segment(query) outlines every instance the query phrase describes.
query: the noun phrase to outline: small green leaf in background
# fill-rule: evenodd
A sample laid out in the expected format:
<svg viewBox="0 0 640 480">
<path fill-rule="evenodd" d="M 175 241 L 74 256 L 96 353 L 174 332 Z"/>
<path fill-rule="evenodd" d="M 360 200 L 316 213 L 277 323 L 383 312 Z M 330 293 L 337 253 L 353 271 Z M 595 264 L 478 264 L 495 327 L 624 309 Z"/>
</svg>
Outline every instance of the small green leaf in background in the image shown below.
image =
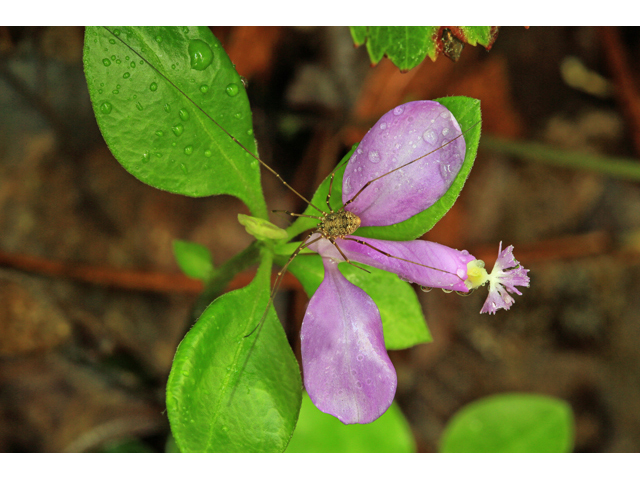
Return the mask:
<svg viewBox="0 0 640 480">
<path fill-rule="evenodd" d="M 457 453 L 504 453 L 508 452 L 531 453 L 572 452 L 574 438 L 573 413 L 568 403 L 559 399 L 547 396 L 531 394 L 510 393 L 491 396 L 474 402 L 455 414 L 445 429 L 441 441 L 440 452 Z"/>
<path fill-rule="evenodd" d="M 173 436 L 181 452 L 281 452 L 285 450 L 295 427 L 300 406 L 302 385 L 299 367 L 272 305 L 261 329 L 255 329 L 263 317 L 270 295 L 271 254 L 266 251 L 259 269 L 252 283 L 242 289 L 232 291 L 216 299 L 204 312 L 179 345 L 167 383 L 167 411 Z"/>
<path fill-rule="evenodd" d="M 126 170 L 144 183 L 169 192 L 198 197 L 220 194 L 229 194 L 241 198 L 255 217 L 268 218 L 261 187 L 259 162 L 235 142 L 212 119 L 234 136 L 252 154 L 257 155 L 248 98 L 239 75 L 219 42 L 207 27 L 86 27 L 83 62 L 91 100 L 100 130 L 114 156 Z"/>
<path fill-rule="evenodd" d="M 412 286 L 408 283 L 399 279 L 396 274 L 368 266 L 364 266 L 372 273 L 367 273 L 345 262 L 340 265 L 340 270 L 349 281 L 364 290 L 374 301 L 380 312 L 383 326 L 385 345 L 388 350 L 396 350 L 409 348 L 418 344 L 431 342 L 432 338 L 427 326 L 420 303 Z M 308 296 L 312 296 L 324 278 L 324 270 L 321 258 L 316 254 L 311 255 L 298 255 L 289 267 L 289 271 L 300 281 Z M 279 248 L 278 253 L 290 254 L 297 245 L 291 244 Z M 275 260 L 282 265 L 286 260 L 286 255 Z"/>
<path fill-rule="evenodd" d="M 315 407 L 305 391 L 303 398 L 297 427 L 286 451 L 288 453 L 412 453 L 416 451 L 416 445 L 410 428 L 399 407 L 394 402 L 390 407 L 379 419 L 369 424 L 363 424 L 345 425 L 336 418 L 322 412 Z"/>
<path fill-rule="evenodd" d="M 375 66 L 385 55 L 401 70 L 405 72 L 419 65 L 428 55 L 434 62 L 440 52 L 446 50 L 443 40 L 443 32 L 447 31 L 449 35 L 462 44 L 467 43 L 474 46 L 479 43 L 489 50 L 497 36 L 498 28 L 486 26 L 476 27 L 407 26 L 358 26 L 349 28 L 356 47 L 365 44 L 371 60 Z"/>
<path fill-rule="evenodd" d="M 208 281 L 213 271 L 213 265 L 210 251 L 202 245 L 196 243 L 180 240 L 173 240 L 173 250 L 177 263 L 184 274 L 192 278 L 203 280 L 204 282 Z"/>
</svg>

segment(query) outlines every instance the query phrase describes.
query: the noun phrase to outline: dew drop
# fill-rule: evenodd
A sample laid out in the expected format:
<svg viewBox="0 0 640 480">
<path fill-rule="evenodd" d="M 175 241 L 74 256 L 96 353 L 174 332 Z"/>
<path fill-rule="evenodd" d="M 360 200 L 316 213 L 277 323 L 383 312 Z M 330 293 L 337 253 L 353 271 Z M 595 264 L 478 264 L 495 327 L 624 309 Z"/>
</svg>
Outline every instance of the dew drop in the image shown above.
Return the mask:
<svg viewBox="0 0 640 480">
<path fill-rule="evenodd" d="M 362 389 L 362 383 L 360 381 L 356 381 L 355 386 L 356 384 L 356 387 L 360 389 L 361 387 Z"/>
<path fill-rule="evenodd" d="M 164 135 L 163 131 L 159 130 L 154 133 L 159 137 L 162 137 Z"/>
<path fill-rule="evenodd" d="M 226 432 L 228 431 L 228 427 L 226 425 L 221 427 L 222 431 Z"/>
<path fill-rule="evenodd" d="M 343 188 L 345 193 L 350 193 L 351 189 L 351 177 L 348 177 L 348 176 L 344 178 L 343 183 Z"/>
<path fill-rule="evenodd" d="M 156 83 L 154 82 L 152 83 L 151 83 L 149 88 L 150 88 L 151 91 L 156 91 L 158 87 Z"/>
<path fill-rule="evenodd" d="M 126 79 L 130 77 L 130 73 L 128 72 L 126 72 L 123 74 L 123 78 Z"/>
<path fill-rule="evenodd" d="M 114 33 L 114 35 L 118 36 L 120 35 L 120 31 L 117 29 L 115 29 L 113 33 Z"/>
<path fill-rule="evenodd" d="M 183 172 L 183 173 L 187 174 L 188 172 L 187 166 L 183 163 L 181 163 L 180 166 Z"/>
<path fill-rule="evenodd" d="M 109 66 L 111 65 L 111 61 L 107 58 L 104 58 L 102 61 L 103 65 L 108 67 Z"/>
<path fill-rule="evenodd" d="M 443 111 L 440 115 L 440 117 L 444 119 L 448 119 L 450 117 L 450 113 L 447 111 Z"/>
<path fill-rule="evenodd" d="M 454 173 L 451 169 L 451 165 L 449 164 L 440 164 L 440 174 L 444 181 L 446 182 L 450 181 L 453 177 Z"/>
<path fill-rule="evenodd" d="M 435 132 L 430 128 L 423 133 L 423 138 L 428 144 L 433 145 L 434 145 L 437 140 L 437 136 Z"/>
<path fill-rule="evenodd" d="M 105 102 L 104 101 L 100 107 L 100 109 L 101 113 L 106 114 L 110 114 L 112 110 L 112 105 L 110 102 L 106 101 Z"/>
<path fill-rule="evenodd" d="M 183 109 L 182 108 L 179 112 L 179 114 L 180 118 L 184 121 L 187 121 L 190 117 L 190 116 L 187 110 Z"/>
<path fill-rule="evenodd" d="M 119 90 L 115 89 L 117 90 L 113 90 L 112 93 L 115 94 L 119 94 Z"/>
<path fill-rule="evenodd" d="M 452 293 L 453 290 L 448 289 L 444 289 L 443 287 L 442 291 L 445 293 Z"/>
<path fill-rule="evenodd" d="M 238 119 L 242 118 L 242 114 L 238 112 L 239 113 L 234 114 L 234 117 Z"/>
<path fill-rule="evenodd" d="M 252 129 L 248 129 L 250 130 L 247 130 L 247 135 L 251 135 L 253 134 L 253 130 Z"/>
<path fill-rule="evenodd" d="M 178 144 L 176 142 L 172 142 L 172 147 L 174 147 Z M 173 159 L 172 160 L 173 162 Z"/>
<path fill-rule="evenodd" d="M 370 151 L 368 156 L 370 161 L 373 163 L 377 163 L 380 161 L 380 157 L 378 151 L 372 150 L 374 151 Z"/>
<path fill-rule="evenodd" d="M 171 110 L 171 108 L 169 104 L 165 104 L 164 107 L 165 112 L 169 113 Z"/>
<path fill-rule="evenodd" d="M 179 137 L 184 132 L 184 128 L 182 124 L 178 124 L 173 127 L 172 128 L 173 133 L 177 136 Z"/>
<path fill-rule="evenodd" d="M 109 43 L 111 44 L 115 44 L 116 43 L 115 39 L 109 39 Z"/>
<path fill-rule="evenodd" d="M 423 292 L 427 293 L 431 291 L 432 291 L 433 288 L 431 287 L 421 286 L 420 288 Z"/>
<path fill-rule="evenodd" d="M 116 60 L 116 56 L 114 55 L 112 55 L 111 58 L 111 60 Z"/>
<path fill-rule="evenodd" d="M 120 58 L 119 60 L 118 58 L 116 61 L 116 64 L 120 64 L 121 62 Z"/>
<path fill-rule="evenodd" d="M 158 35 L 158 36 L 155 37 L 155 40 L 159 43 L 160 43 L 164 40 L 163 39 L 162 37 Z"/>
<path fill-rule="evenodd" d="M 239 88 L 237 84 L 233 83 L 230 83 L 226 88 L 225 90 L 228 95 L 232 97 L 236 96 L 239 92 Z"/>
<path fill-rule="evenodd" d="M 188 34 L 189 32 L 189 28 L 185 26 L 184 28 L 183 26 L 183 30 L 182 28 L 184 34 Z"/>
<path fill-rule="evenodd" d="M 205 157 L 211 157 L 212 155 L 212 154 L 211 150 L 207 149 L 204 153 Z"/>
<path fill-rule="evenodd" d="M 130 63 L 130 67 L 132 68 L 135 68 L 136 66 L 135 61 L 133 61 Z"/>
<path fill-rule="evenodd" d="M 460 268 L 461 269 L 457 269 L 456 274 L 459 278 L 463 278 L 466 273 L 466 271 L 464 269 Z"/>
<path fill-rule="evenodd" d="M 382 122 L 380 125 L 380 129 L 383 130 L 384 130 L 388 127 L 387 126 L 386 122 Z"/>
<path fill-rule="evenodd" d="M 371 385 L 372 384 L 372 380 L 373 379 L 370 378 L 366 379 L 366 381 L 367 385 Z"/>
<path fill-rule="evenodd" d="M 189 145 L 187 145 L 184 149 L 184 153 L 187 155 L 191 155 L 193 152 L 193 146 Z"/>
<path fill-rule="evenodd" d="M 450 129 L 446 127 L 442 129 L 442 134 L 445 138 L 450 132 Z"/>
<path fill-rule="evenodd" d="M 150 160 L 150 153 L 151 152 L 147 151 L 143 154 L 142 158 L 142 162 L 144 163 L 148 163 Z"/>
<path fill-rule="evenodd" d="M 143 107 L 141 103 L 139 102 L 136 103 L 136 108 L 140 111 L 144 110 L 143 109 Z"/>
<path fill-rule="evenodd" d="M 188 48 L 188 52 L 190 60 L 191 68 L 200 71 L 205 69 L 212 63 L 213 57 L 213 52 L 208 44 L 199 39 L 194 39 L 189 42 Z"/>
<path fill-rule="evenodd" d="M 404 111 L 404 107 L 402 106 L 398 106 L 393 110 L 394 115 L 398 116 L 402 114 Z"/>
<path fill-rule="evenodd" d="M 204 85 L 200 86 L 200 91 L 203 93 L 207 93 L 208 89 L 209 89 L 208 85 Z"/>
<path fill-rule="evenodd" d="M 364 358 L 365 357 L 361 354 L 360 354 L 356 357 L 358 361 L 362 361 Z"/>
</svg>

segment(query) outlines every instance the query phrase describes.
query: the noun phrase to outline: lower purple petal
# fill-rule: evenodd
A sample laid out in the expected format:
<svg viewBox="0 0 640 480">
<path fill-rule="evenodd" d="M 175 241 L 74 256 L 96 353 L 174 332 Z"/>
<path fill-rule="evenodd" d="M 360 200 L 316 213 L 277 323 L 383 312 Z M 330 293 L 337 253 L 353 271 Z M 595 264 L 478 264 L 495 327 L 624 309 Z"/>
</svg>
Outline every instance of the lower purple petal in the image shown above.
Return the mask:
<svg viewBox="0 0 640 480">
<path fill-rule="evenodd" d="M 324 280 L 311 299 L 304 318 L 301 330 L 301 353 L 305 387 L 314 405 L 323 412 L 333 415 L 346 424 L 369 423 L 377 419 L 388 409 L 394 398 L 397 382 L 396 373 L 385 348 L 381 318 L 375 303 L 363 290 L 347 281 L 338 269 L 338 263 L 330 258 L 323 258 L 325 273 Z"/>
<path fill-rule="evenodd" d="M 372 239 L 355 236 L 349 236 L 344 239 L 336 239 L 337 244 L 349 260 L 361 263 L 395 273 L 402 279 L 425 287 L 440 288 L 465 292 L 470 291 L 464 281 L 467 277 L 467 264 L 476 258 L 465 251 L 461 251 L 433 242 L 420 240 L 408 241 L 389 241 Z M 319 253 L 324 257 L 330 257 L 340 261 L 345 261 L 336 248 L 327 240 L 323 239 L 313 244 L 309 248 Z M 393 258 L 380 252 L 384 252 L 397 258 Z M 356 241 L 367 242 L 368 246 Z"/>
</svg>

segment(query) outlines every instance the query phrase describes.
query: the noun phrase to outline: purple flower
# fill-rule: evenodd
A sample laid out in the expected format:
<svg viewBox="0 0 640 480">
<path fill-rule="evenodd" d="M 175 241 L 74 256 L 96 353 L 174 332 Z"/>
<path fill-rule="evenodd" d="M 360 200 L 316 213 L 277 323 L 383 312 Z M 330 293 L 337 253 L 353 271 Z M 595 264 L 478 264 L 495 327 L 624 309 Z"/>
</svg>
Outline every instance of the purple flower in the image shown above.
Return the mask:
<svg viewBox="0 0 640 480">
<path fill-rule="evenodd" d="M 385 348 L 381 318 L 375 303 L 363 290 L 347 281 L 337 267 L 344 257 L 328 239 L 321 238 L 308 247 L 321 255 L 325 271 L 324 280 L 311 298 L 301 329 L 301 349 L 305 388 L 314 404 L 322 411 L 335 416 L 346 424 L 372 422 L 384 413 L 393 401 L 397 383 L 396 374 Z M 365 136 L 347 165 L 343 179 L 343 202 L 346 210 L 358 216 L 362 226 L 387 226 L 406 220 L 434 204 L 450 187 L 463 163 L 466 147 L 457 121 L 445 107 L 434 101 L 416 101 L 397 107 L 384 115 Z M 493 313 L 500 308 L 509 309 L 514 299 L 506 292 L 521 294 L 514 286 L 529 286 L 528 271 L 518 266 L 512 254 L 512 246 L 500 252 L 492 273 L 487 275 L 483 262 L 468 253 L 427 241 L 388 241 L 347 235 L 334 241 L 348 259 L 395 273 L 402 279 L 424 286 L 467 292 L 489 281 L 489 296 L 481 312 Z M 411 164 L 382 177 L 360 191 L 368 182 L 411 162 Z"/>
</svg>

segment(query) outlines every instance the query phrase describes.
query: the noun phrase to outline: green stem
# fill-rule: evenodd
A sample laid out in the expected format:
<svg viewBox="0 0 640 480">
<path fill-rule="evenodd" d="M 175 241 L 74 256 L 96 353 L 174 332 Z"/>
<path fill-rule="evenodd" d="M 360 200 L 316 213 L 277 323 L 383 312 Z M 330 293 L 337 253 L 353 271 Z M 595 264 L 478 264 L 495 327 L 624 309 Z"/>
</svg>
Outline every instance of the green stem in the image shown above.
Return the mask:
<svg viewBox="0 0 640 480">
<path fill-rule="evenodd" d="M 255 241 L 241 252 L 220 266 L 215 269 L 213 274 L 202 293 L 195 302 L 191 314 L 192 321 L 195 322 L 209 304 L 219 296 L 220 296 L 226 287 L 236 274 L 245 270 L 256 263 L 260 260 L 260 245 Z"/>
<path fill-rule="evenodd" d="M 483 136 L 479 147 L 498 152 L 513 155 L 529 160 L 533 160 L 557 166 L 590 171 L 607 175 L 611 177 L 634 181 L 640 181 L 640 162 L 636 159 L 610 157 L 569 151 L 553 148 L 539 143 L 508 140 L 487 136 Z"/>
</svg>

